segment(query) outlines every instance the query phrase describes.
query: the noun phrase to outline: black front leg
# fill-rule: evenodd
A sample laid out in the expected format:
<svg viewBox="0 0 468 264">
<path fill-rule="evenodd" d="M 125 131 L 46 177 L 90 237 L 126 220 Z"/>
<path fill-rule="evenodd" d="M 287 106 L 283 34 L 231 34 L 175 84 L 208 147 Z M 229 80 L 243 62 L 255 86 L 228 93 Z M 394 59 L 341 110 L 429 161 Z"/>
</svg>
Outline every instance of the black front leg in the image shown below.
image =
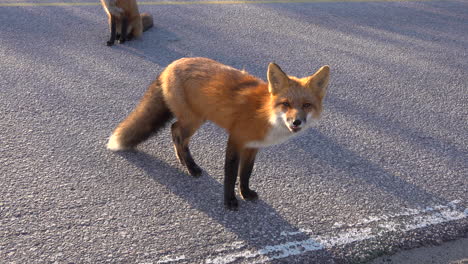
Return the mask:
<svg viewBox="0 0 468 264">
<path fill-rule="evenodd" d="M 239 153 L 236 146 L 231 137 L 229 137 L 226 151 L 225 166 L 224 191 L 224 203 L 226 208 L 230 210 L 238 210 L 238 202 L 235 196 L 235 187 L 239 164 Z"/>
<path fill-rule="evenodd" d="M 243 150 L 241 155 L 240 162 L 240 185 L 239 185 L 241 197 L 245 200 L 256 200 L 258 197 L 257 193 L 249 188 L 249 181 L 253 168 L 255 159 L 258 149 L 247 148 Z"/>
<path fill-rule="evenodd" d="M 111 40 L 107 41 L 107 46 L 112 46 L 114 44 L 116 37 L 116 21 L 114 16 L 112 15 L 111 14 L 110 21 L 110 26 L 111 34 L 110 39 Z"/>
<path fill-rule="evenodd" d="M 128 18 L 127 20 L 127 18 L 123 16 L 121 19 L 121 32 L 119 42 L 121 44 L 125 42 L 127 38 Z"/>
</svg>

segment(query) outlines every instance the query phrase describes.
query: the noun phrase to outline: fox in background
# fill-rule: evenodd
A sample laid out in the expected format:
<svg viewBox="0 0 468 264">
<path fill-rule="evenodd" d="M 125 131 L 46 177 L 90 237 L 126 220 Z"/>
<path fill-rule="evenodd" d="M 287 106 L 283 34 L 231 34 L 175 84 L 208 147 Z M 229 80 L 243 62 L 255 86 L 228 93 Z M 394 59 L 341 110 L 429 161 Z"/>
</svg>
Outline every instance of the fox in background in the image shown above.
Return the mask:
<svg viewBox="0 0 468 264">
<path fill-rule="evenodd" d="M 111 33 L 110 40 L 106 42 L 108 46 L 112 46 L 116 39 L 119 39 L 119 43 L 123 43 L 127 40 L 130 40 L 135 37 L 140 37 L 142 33 L 153 26 L 153 19 L 151 15 L 147 13 L 140 14 L 136 0 L 101 0 L 101 3 L 108 16 Z"/>
<path fill-rule="evenodd" d="M 177 157 L 192 176 L 197 177 L 203 172 L 193 159 L 189 149 L 189 139 L 203 123 L 208 120 L 225 129 L 229 134 L 225 156 L 224 203 L 227 209 L 235 210 L 239 207 L 235 194 L 235 186 L 238 173 L 240 178 L 239 191 L 244 200 L 254 200 L 258 198 L 257 192 L 249 188 L 249 181 L 253 168 L 255 158 L 259 148 L 281 143 L 307 129 L 315 119 L 319 118 L 322 111 L 322 102 L 326 93 L 330 75 L 329 66 L 323 66 L 314 74 L 308 77 L 300 78 L 286 75 L 276 63 L 270 63 L 267 70 L 268 83 L 246 73 L 206 58 L 183 58 L 170 63 L 149 87 L 140 102 L 124 121 L 117 126 L 108 141 L 107 148 L 113 151 L 118 151 L 133 148 L 164 126 L 174 116 L 177 120 L 171 127 L 172 137 Z"/>
</svg>

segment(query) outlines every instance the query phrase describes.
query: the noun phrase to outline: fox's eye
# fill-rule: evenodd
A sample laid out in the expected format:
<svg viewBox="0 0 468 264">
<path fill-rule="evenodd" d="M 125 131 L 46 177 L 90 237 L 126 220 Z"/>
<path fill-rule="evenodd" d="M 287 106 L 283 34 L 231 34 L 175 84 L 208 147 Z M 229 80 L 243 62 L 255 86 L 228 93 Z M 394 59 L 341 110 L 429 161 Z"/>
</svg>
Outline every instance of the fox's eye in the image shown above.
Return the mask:
<svg viewBox="0 0 468 264">
<path fill-rule="evenodd" d="M 303 108 L 308 108 L 312 106 L 310 103 L 304 103 L 303 106 Z"/>
<path fill-rule="evenodd" d="M 290 107 L 290 103 L 288 102 L 282 102 L 282 105 L 286 107 Z"/>
</svg>

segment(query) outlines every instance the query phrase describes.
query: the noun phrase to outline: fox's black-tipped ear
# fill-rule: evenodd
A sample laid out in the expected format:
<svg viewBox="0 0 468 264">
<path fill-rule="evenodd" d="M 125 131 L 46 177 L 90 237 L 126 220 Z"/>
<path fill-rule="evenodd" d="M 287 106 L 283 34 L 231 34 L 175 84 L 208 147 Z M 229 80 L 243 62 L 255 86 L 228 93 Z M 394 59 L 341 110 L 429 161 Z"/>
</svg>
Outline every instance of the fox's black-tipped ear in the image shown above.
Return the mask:
<svg viewBox="0 0 468 264">
<path fill-rule="evenodd" d="M 318 71 L 308 78 L 307 87 L 308 87 L 313 90 L 318 92 L 319 97 L 322 98 L 325 96 L 329 82 L 330 78 L 330 68 L 328 65 L 324 65 L 326 66 L 321 67 Z"/>
<path fill-rule="evenodd" d="M 270 63 L 268 67 L 267 77 L 268 79 L 269 92 L 274 95 L 279 93 L 280 92 L 288 86 L 289 77 L 284 73 L 278 65 L 274 63 Z"/>
</svg>

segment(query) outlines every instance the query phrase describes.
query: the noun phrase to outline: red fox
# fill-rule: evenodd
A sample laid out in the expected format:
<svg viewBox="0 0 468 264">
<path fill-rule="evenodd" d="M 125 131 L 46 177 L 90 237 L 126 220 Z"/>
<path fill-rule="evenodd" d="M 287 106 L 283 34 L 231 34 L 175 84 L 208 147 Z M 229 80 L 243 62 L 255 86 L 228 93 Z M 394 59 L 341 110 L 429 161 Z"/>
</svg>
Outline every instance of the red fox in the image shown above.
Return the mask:
<svg viewBox="0 0 468 264">
<path fill-rule="evenodd" d="M 248 186 L 258 148 L 280 143 L 307 129 L 314 120 L 319 118 L 322 111 L 322 102 L 328 86 L 330 73 L 329 66 L 323 66 L 314 74 L 308 77 L 300 78 L 286 75 L 276 63 L 270 63 L 267 70 L 268 83 L 248 74 L 207 58 L 182 58 L 169 64 L 154 82 L 150 85 L 142 99 L 129 116 L 116 127 L 108 141 L 107 148 L 114 151 L 124 150 L 134 147 L 164 126 L 173 116 L 178 120 L 170 126 L 176 154 L 182 165 L 186 166 L 191 175 L 197 177 L 203 172 L 193 159 L 189 149 L 189 139 L 206 120 L 211 121 L 223 128 L 229 133 L 225 158 L 224 195 L 224 204 L 228 209 L 237 210 L 238 204 L 234 190 L 238 173 L 240 180 L 239 191 L 244 200 L 254 200 L 258 198 L 257 193 Z"/>
<path fill-rule="evenodd" d="M 120 44 L 135 37 L 140 37 L 143 31 L 147 30 L 153 26 L 153 19 L 151 15 L 147 13 L 142 13 L 140 16 L 136 0 L 100 0 L 108 16 L 111 33 L 110 40 L 106 42 L 108 46 L 112 46 L 118 37 Z"/>
</svg>

